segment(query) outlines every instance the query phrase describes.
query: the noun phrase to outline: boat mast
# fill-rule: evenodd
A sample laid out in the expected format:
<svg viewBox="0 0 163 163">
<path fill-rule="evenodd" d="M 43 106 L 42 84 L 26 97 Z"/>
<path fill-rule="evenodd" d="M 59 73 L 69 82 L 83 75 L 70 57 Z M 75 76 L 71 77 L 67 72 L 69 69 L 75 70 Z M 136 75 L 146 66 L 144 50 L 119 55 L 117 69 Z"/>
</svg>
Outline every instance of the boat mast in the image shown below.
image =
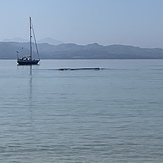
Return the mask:
<svg viewBox="0 0 163 163">
<path fill-rule="evenodd" d="M 30 21 L 30 60 L 32 60 L 32 30 L 31 32 L 32 28 L 31 17 L 29 17 Z"/>
</svg>

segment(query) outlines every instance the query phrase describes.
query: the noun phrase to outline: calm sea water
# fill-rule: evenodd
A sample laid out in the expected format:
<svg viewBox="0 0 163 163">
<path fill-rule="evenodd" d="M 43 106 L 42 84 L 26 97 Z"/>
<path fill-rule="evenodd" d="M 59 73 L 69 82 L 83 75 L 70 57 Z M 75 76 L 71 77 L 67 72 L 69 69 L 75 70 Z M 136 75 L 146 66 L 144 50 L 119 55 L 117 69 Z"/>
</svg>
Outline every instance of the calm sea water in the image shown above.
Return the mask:
<svg viewBox="0 0 163 163">
<path fill-rule="evenodd" d="M 17 66 L 15 60 L 0 60 L 0 162 L 5 163 L 88 163 L 151 163 L 161 163 L 163 160 L 163 60 L 42 60 L 40 66 L 33 66 L 32 69 L 28 66 Z M 57 68 L 64 68 L 98 67 L 105 69 L 99 70 L 58 71 Z"/>
</svg>

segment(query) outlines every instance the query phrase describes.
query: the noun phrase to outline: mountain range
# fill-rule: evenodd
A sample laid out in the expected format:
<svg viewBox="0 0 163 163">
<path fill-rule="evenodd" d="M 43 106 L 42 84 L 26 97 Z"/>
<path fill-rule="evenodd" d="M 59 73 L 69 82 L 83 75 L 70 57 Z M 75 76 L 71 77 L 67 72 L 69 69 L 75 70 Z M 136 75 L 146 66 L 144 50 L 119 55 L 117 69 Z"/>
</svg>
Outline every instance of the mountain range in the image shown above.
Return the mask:
<svg viewBox="0 0 163 163">
<path fill-rule="evenodd" d="M 65 42 L 58 40 L 54 39 L 50 37 L 45 37 L 47 38 L 43 38 L 37 41 L 39 43 L 47 43 L 53 45 L 57 45 L 62 44 Z M 24 42 L 22 43 L 28 42 L 28 39 L 21 38 L 19 37 L 15 37 L 17 38 L 9 39 L 4 39 L 3 42 Z"/>
<path fill-rule="evenodd" d="M 41 59 L 163 59 L 163 49 L 159 48 L 142 48 L 133 46 L 123 45 L 110 45 L 106 46 L 100 45 L 96 43 L 85 45 L 79 45 L 72 43 L 62 43 L 61 41 L 61 44 L 53 45 L 48 43 L 44 43 L 42 42 L 47 40 L 46 39 L 39 42 L 41 42 L 42 43 L 38 43 L 38 47 Z M 16 51 L 19 51 L 18 55 L 21 56 L 30 54 L 29 53 L 29 43 L 27 42 L 10 42 L 4 41 L 6 42 L 0 42 L 0 59 L 16 59 L 17 55 Z M 35 56 L 35 51 L 33 48 L 34 54 Z"/>
</svg>

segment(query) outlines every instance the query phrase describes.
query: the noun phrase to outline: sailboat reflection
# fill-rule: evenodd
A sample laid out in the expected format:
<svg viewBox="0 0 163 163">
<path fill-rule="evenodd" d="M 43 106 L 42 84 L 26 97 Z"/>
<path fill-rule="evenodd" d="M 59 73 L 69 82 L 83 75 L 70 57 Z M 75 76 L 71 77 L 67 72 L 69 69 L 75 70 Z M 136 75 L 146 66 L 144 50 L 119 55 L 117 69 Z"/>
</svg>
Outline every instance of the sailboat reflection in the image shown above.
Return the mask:
<svg viewBox="0 0 163 163">
<path fill-rule="evenodd" d="M 29 108 L 28 106 L 29 112 L 29 122 L 30 128 L 29 129 L 30 131 L 28 132 L 32 133 L 30 135 L 30 140 L 31 142 L 35 141 L 35 129 L 34 124 L 33 109 L 33 90 L 32 75 L 32 65 L 30 65 L 30 69 L 29 80 Z"/>
<path fill-rule="evenodd" d="M 30 65 L 30 72 L 29 85 L 29 98 L 30 104 L 32 107 L 32 65 Z"/>
</svg>

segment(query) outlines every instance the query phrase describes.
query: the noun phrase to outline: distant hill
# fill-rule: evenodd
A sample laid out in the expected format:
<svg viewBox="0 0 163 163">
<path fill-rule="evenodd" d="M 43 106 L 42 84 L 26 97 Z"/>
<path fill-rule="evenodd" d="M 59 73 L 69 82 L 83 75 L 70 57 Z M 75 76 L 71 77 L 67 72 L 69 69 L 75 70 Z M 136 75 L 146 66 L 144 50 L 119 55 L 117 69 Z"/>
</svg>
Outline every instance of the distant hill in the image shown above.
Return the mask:
<svg viewBox="0 0 163 163">
<path fill-rule="evenodd" d="M 61 41 L 48 37 L 41 39 L 36 42 L 39 43 L 47 43 L 53 45 L 57 45 L 62 44 L 65 42 Z M 22 43 L 30 41 L 29 40 L 22 38 L 16 37 L 18 38 L 8 39 L 4 39 L 3 42 L 17 42 Z"/>
<path fill-rule="evenodd" d="M 45 37 L 47 38 L 44 38 L 40 40 L 38 40 L 38 43 L 47 43 L 53 45 L 57 45 L 65 43 L 63 42 L 49 37 Z"/>
<path fill-rule="evenodd" d="M 143 48 L 131 46 L 121 45 L 113 45 L 105 46 L 97 44 L 97 43 L 85 45 L 78 45 L 71 43 L 65 44 L 53 45 L 46 43 L 39 43 L 38 46 L 41 60 L 42 59 L 163 59 L 163 49 L 157 48 Z M 16 51 L 19 51 L 19 55 L 22 55 L 29 54 L 29 43 L 27 42 L 0 42 L 0 59 L 16 59 L 17 54 Z"/>
</svg>

